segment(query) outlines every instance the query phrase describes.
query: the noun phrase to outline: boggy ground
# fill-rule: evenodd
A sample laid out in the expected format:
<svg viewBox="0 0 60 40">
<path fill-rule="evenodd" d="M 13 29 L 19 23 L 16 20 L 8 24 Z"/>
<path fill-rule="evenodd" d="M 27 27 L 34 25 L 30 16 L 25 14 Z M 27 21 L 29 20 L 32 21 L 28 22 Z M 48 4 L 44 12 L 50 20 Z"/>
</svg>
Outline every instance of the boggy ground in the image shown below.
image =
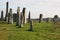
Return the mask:
<svg viewBox="0 0 60 40">
<path fill-rule="evenodd" d="M 19 27 L 14 24 L 2 24 L 1 22 L 0 27 L 0 40 L 60 40 L 60 24 L 58 23 L 54 24 L 52 23 L 48 23 L 42 22 L 44 23 L 33 23 L 33 31 L 28 31 L 29 29 L 29 23 L 23 25 L 25 26 L 21 28 L 17 28 Z"/>
</svg>

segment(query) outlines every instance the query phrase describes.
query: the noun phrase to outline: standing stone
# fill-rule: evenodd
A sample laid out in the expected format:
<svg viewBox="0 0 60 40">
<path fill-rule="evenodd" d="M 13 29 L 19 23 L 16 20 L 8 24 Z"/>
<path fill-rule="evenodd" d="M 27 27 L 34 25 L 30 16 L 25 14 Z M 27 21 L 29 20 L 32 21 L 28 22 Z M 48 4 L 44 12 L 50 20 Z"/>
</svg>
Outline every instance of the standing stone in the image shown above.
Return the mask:
<svg viewBox="0 0 60 40">
<path fill-rule="evenodd" d="M 59 22 L 59 18 L 58 15 L 55 15 L 53 19 L 54 24 L 58 22 Z"/>
<path fill-rule="evenodd" d="M 23 27 L 23 15 L 21 11 L 20 18 L 20 28 Z"/>
<path fill-rule="evenodd" d="M 49 18 L 46 18 L 46 22 L 49 23 L 47 22 L 51 22 L 51 18 L 47 17 Z"/>
<path fill-rule="evenodd" d="M 33 31 L 33 23 L 31 19 L 30 22 L 30 31 Z"/>
<path fill-rule="evenodd" d="M 11 24 L 13 24 L 13 16 L 12 9 L 10 9 L 11 11 Z"/>
<path fill-rule="evenodd" d="M 49 22 L 49 18 L 46 18 L 46 22 L 48 23 Z"/>
<path fill-rule="evenodd" d="M 29 17 L 30 27 L 29 31 L 33 31 L 33 25 L 30 15 L 30 11 L 29 13 Z"/>
<path fill-rule="evenodd" d="M 20 26 L 20 20 L 21 22 L 20 17 L 20 7 L 18 7 L 17 10 L 17 15 L 16 22 L 16 26 Z"/>
<path fill-rule="evenodd" d="M 11 7 L 8 15 L 8 22 L 9 24 L 13 24 L 13 17 L 12 10 Z"/>
<path fill-rule="evenodd" d="M 29 11 L 28 20 L 28 24 L 30 21 L 30 13 Z"/>
<path fill-rule="evenodd" d="M 13 13 L 13 22 L 16 22 L 17 16 L 17 14 L 15 13 Z"/>
<path fill-rule="evenodd" d="M 6 13 L 5 20 L 8 24 L 8 1 L 6 4 Z"/>
<path fill-rule="evenodd" d="M 22 10 L 23 14 L 23 23 L 26 24 L 26 8 L 23 8 L 23 12 Z"/>
<path fill-rule="evenodd" d="M 39 17 L 39 23 L 43 21 L 42 16 L 44 15 L 40 14 Z"/>
<path fill-rule="evenodd" d="M 1 21 L 5 20 L 3 18 L 3 11 L 1 11 Z"/>
</svg>

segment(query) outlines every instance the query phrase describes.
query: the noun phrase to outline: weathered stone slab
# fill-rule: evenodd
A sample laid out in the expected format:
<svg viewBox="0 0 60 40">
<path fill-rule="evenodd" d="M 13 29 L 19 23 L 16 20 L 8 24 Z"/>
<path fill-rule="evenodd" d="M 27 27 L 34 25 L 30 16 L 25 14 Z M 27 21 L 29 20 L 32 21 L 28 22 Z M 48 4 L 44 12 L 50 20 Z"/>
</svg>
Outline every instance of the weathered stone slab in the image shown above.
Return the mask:
<svg viewBox="0 0 60 40">
<path fill-rule="evenodd" d="M 6 6 L 6 13 L 5 20 L 8 24 L 8 9 L 9 3 L 7 1 Z"/>
<path fill-rule="evenodd" d="M 8 22 L 9 24 L 13 24 L 13 17 L 12 10 L 11 7 L 8 15 Z"/>
<path fill-rule="evenodd" d="M 4 21 L 3 15 L 3 11 L 1 11 L 1 21 Z"/>
<path fill-rule="evenodd" d="M 26 18 L 26 8 L 23 8 L 22 12 L 23 14 L 23 22 L 25 25 L 27 21 Z"/>
<path fill-rule="evenodd" d="M 33 23 L 30 16 L 30 11 L 29 13 L 29 18 L 28 16 L 29 19 L 30 27 L 29 31 L 33 31 Z"/>
<path fill-rule="evenodd" d="M 20 26 L 20 7 L 18 7 L 17 10 L 17 15 L 16 22 L 16 26 Z"/>
<path fill-rule="evenodd" d="M 43 17 L 42 19 L 43 15 L 41 13 L 39 16 L 39 23 L 43 21 Z"/>
</svg>

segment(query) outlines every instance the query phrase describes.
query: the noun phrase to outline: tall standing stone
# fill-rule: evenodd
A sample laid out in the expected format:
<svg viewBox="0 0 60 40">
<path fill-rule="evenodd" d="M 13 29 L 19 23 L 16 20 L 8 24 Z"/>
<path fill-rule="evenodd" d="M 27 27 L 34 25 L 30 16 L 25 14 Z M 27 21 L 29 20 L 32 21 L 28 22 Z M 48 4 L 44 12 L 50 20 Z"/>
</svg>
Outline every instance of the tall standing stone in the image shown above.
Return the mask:
<svg viewBox="0 0 60 40">
<path fill-rule="evenodd" d="M 20 7 L 18 7 L 17 10 L 17 15 L 16 22 L 16 26 L 20 26 Z"/>
<path fill-rule="evenodd" d="M 23 12 L 22 10 L 23 14 L 23 23 L 26 24 L 26 8 L 23 8 Z"/>
<path fill-rule="evenodd" d="M 30 15 L 30 11 L 29 13 L 29 18 L 28 16 L 29 19 L 30 27 L 29 31 L 33 31 L 33 25 Z"/>
<path fill-rule="evenodd" d="M 29 12 L 28 19 L 28 24 L 30 21 L 30 10 Z"/>
<path fill-rule="evenodd" d="M 23 15 L 21 11 L 20 18 L 20 28 L 23 27 Z"/>
<path fill-rule="evenodd" d="M 8 5 L 9 3 L 7 1 L 6 6 L 6 13 L 5 20 L 8 24 Z"/>
<path fill-rule="evenodd" d="M 11 7 L 8 15 L 8 22 L 9 24 L 13 24 L 13 17 L 12 10 Z"/>
<path fill-rule="evenodd" d="M 39 17 L 39 23 L 43 21 L 42 16 L 44 15 L 40 14 Z"/>
<path fill-rule="evenodd" d="M 30 22 L 30 31 L 33 31 L 33 23 L 31 19 Z"/>
<path fill-rule="evenodd" d="M 10 9 L 11 11 L 11 24 L 13 24 L 13 16 L 12 9 Z"/>
<path fill-rule="evenodd" d="M 5 20 L 3 18 L 3 11 L 1 11 L 1 21 Z"/>
</svg>

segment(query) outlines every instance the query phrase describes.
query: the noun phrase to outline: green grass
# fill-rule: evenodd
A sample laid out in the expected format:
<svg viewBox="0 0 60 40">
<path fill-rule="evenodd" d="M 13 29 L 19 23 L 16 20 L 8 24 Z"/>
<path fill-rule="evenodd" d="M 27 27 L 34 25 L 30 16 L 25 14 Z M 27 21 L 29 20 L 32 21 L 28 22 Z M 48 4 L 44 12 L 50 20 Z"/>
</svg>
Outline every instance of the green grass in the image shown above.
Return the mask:
<svg viewBox="0 0 60 40">
<path fill-rule="evenodd" d="M 46 23 L 33 23 L 33 31 L 28 31 L 29 29 L 29 23 L 23 25 L 25 26 L 21 28 L 16 28 L 19 27 L 14 24 L 0 24 L 0 40 L 60 40 L 60 27 L 55 26 L 58 24 Z M 58 26 L 60 26 L 59 24 Z"/>
</svg>

